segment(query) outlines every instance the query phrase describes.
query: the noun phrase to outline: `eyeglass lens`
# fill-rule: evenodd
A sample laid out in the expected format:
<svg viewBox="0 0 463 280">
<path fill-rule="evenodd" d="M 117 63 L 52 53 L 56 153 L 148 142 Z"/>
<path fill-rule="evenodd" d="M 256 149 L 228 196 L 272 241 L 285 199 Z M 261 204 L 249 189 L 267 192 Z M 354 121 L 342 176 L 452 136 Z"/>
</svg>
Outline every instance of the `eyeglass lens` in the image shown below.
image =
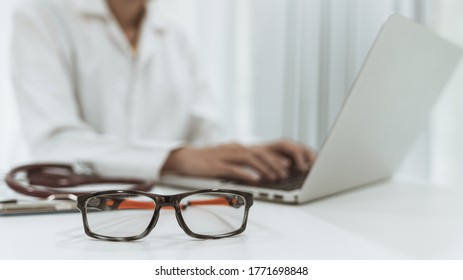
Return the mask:
<svg viewBox="0 0 463 280">
<path fill-rule="evenodd" d="M 202 193 L 185 197 L 185 198 L 180 201 L 181 205 L 181 213 L 187 227 L 193 232 L 200 235 L 219 236 L 233 232 L 241 228 L 245 214 L 245 200 L 242 196 L 231 194 Z"/>
<path fill-rule="evenodd" d="M 110 237 L 119 237 L 121 238 L 137 236 L 143 233 L 148 227 L 154 215 L 155 207 L 155 201 L 148 197 L 142 195 L 124 194 L 120 194 L 102 195 L 93 197 L 87 201 L 86 208 L 88 225 L 91 231 L 95 234 Z"/>
<path fill-rule="evenodd" d="M 150 197 L 140 194 L 118 193 L 95 196 L 89 199 L 86 204 L 87 222 L 90 230 L 95 234 L 108 237 L 125 238 L 138 236 L 142 234 L 149 228 L 153 218 L 157 219 L 155 211 L 156 202 Z M 231 233 L 240 229 L 244 221 L 245 215 L 245 200 L 243 196 L 227 193 L 210 192 L 190 195 L 184 198 L 180 201 L 180 207 L 181 217 L 189 230 L 195 234 L 213 236 L 219 236 Z M 166 206 L 162 208 L 170 211 L 174 211 L 174 207 Z"/>
</svg>

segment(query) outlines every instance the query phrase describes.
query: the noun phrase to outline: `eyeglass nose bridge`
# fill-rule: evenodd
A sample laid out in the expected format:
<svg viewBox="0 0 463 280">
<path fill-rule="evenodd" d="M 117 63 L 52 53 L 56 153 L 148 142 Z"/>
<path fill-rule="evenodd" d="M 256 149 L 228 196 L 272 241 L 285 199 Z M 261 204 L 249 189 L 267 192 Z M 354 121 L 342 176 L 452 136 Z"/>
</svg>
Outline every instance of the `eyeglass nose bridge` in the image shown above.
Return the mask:
<svg viewBox="0 0 463 280">
<path fill-rule="evenodd" d="M 177 196 L 173 195 L 174 196 L 164 196 L 158 197 L 157 207 L 156 208 L 158 209 L 157 213 L 156 222 L 159 217 L 159 212 L 162 208 L 163 207 L 171 207 L 174 209 L 175 213 L 175 217 L 178 223 L 178 224 L 187 235 L 195 237 L 195 235 L 185 224 L 182 218 L 181 217 L 180 208 L 179 210 L 180 204 L 179 199 Z"/>
<path fill-rule="evenodd" d="M 178 198 L 177 200 L 176 196 L 163 196 L 158 198 L 158 206 L 159 208 L 166 207 L 171 207 L 176 208 L 176 207 L 178 204 Z"/>
</svg>

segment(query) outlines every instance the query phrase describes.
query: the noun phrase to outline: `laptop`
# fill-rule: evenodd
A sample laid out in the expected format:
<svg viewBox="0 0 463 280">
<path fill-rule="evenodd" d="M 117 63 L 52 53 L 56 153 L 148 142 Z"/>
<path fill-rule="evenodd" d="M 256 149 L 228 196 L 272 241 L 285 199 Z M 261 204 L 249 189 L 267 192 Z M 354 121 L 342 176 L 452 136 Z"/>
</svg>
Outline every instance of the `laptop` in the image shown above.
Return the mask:
<svg viewBox="0 0 463 280">
<path fill-rule="evenodd" d="M 461 49 L 441 38 L 429 30 L 397 14 L 393 14 L 382 27 L 332 127 L 319 152 L 317 159 L 308 174 L 300 175 L 285 182 L 280 182 L 274 185 L 252 186 L 239 182 L 186 177 L 170 175 L 161 178 L 161 184 L 187 188 L 214 188 L 235 189 L 250 192 L 258 199 L 294 204 L 305 203 L 323 197 L 386 179 L 392 176 L 422 129 L 426 126 L 430 112 L 458 64 L 463 53 Z"/>
</svg>

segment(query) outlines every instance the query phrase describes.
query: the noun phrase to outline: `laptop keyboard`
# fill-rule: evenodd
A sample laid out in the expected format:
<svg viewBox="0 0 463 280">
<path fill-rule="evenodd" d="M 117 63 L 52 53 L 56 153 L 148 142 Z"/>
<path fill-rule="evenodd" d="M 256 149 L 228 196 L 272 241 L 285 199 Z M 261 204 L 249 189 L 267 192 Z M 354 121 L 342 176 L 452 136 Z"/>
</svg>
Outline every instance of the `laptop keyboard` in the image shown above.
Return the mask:
<svg viewBox="0 0 463 280">
<path fill-rule="evenodd" d="M 302 187 L 302 185 L 306 177 L 309 172 L 303 173 L 299 171 L 295 170 L 293 170 L 288 178 L 283 180 L 276 181 L 274 182 L 264 181 L 254 184 L 247 183 L 236 181 L 231 181 L 234 183 L 243 184 L 260 188 L 274 189 L 279 190 L 283 190 L 288 191 L 297 189 Z"/>
</svg>

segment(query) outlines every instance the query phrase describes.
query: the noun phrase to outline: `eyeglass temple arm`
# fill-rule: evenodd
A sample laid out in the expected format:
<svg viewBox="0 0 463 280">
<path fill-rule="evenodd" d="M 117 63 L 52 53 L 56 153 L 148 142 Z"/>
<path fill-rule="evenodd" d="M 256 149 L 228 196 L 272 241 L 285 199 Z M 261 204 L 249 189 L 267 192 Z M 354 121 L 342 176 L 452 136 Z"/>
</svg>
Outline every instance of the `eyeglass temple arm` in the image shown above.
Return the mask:
<svg viewBox="0 0 463 280">
<path fill-rule="evenodd" d="M 132 200 L 128 199 L 114 198 L 108 198 L 103 200 L 99 207 L 94 207 L 102 210 L 107 209 L 119 209 L 117 210 L 126 209 L 154 209 L 155 205 L 153 202 L 141 201 Z M 181 210 L 191 206 L 215 205 L 219 205 L 230 206 L 235 208 L 239 208 L 244 205 L 244 201 L 239 201 L 241 200 L 236 198 L 230 197 L 218 197 L 220 198 L 201 200 L 192 200 L 185 204 L 180 205 Z"/>
<path fill-rule="evenodd" d="M 244 205 L 244 201 L 240 201 L 239 199 L 232 197 L 227 197 L 223 196 L 225 197 L 220 197 L 215 199 L 203 200 L 192 200 L 187 203 L 188 204 L 183 204 L 181 205 L 182 209 L 184 209 L 190 206 L 212 205 L 219 205 L 230 206 L 234 208 L 239 208 Z"/>
</svg>

